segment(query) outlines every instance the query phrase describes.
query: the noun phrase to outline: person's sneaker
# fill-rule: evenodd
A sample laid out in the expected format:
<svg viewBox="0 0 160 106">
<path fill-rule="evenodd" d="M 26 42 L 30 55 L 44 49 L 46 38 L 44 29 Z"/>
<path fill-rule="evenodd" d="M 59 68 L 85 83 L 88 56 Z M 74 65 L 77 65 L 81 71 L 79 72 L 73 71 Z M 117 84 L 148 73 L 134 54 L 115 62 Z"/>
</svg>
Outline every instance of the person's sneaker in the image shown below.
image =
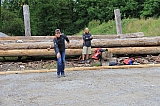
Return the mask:
<svg viewBox="0 0 160 106">
<path fill-rule="evenodd" d="M 84 62 L 86 61 L 82 60 L 82 64 L 86 63 Z"/>
<path fill-rule="evenodd" d="M 65 74 L 60 75 L 63 77 L 66 77 Z"/>
<path fill-rule="evenodd" d="M 60 78 L 60 75 L 57 75 L 57 78 Z"/>
<path fill-rule="evenodd" d="M 87 62 L 89 65 L 90 61 L 91 60 L 86 60 L 86 64 Z"/>
</svg>

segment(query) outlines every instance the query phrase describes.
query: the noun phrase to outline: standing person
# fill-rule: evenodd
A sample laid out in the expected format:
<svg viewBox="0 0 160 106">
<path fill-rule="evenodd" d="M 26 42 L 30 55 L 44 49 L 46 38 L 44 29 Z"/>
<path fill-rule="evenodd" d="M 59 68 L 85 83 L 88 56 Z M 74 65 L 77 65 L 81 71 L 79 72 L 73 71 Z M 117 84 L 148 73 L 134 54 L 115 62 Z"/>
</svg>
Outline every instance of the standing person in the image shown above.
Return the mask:
<svg viewBox="0 0 160 106">
<path fill-rule="evenodd" d="M 83 40 L 83 44 L 82 57 L 82 63 L 85 63 L 85 56 L 86 58 L 86 62 L 89 63 L 90 61 L 89 60 L 89 56 L 91 53 L 91 41 L 93 38 L 91 34 L 89 33 L 89 29 L 87 28 L 85 28 L 84 33 L 82 36 Z"/>
<path fill-rule="evenodd" d="M 55 31 L 55 35 L 53 40 L 54 44 L 54 47 L 55 53 L 57 57 L 57 76 L 58 78 L 62 77 L 60 76 L 65 77 L 65 71 L 64 73 L 65 65 L 65 39 L 69 45 L 70 42 L 67 36 L 62 33 L 61 33 L 60 29 L 56 29 Z M 48 50 L 52 49 L 51 48 L 51 44 L 49 49 L 48 47 Z"/>
</svg>

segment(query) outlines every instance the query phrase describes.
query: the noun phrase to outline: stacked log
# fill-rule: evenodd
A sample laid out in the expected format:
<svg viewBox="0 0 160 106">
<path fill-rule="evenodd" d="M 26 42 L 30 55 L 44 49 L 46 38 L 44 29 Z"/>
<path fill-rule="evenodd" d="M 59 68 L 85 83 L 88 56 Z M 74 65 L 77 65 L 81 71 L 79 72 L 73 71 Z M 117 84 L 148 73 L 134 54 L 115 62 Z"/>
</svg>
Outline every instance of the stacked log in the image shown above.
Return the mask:
<svg viewBox="0 0 160 106">
<path fill-rule="evenodd" d="M 144 37 L 144 36 L 143 32 L 140 32 L 136 33 L 130 33 L 126 34 L 112 35 L 93 35 L 94 39 L 108 39 L 123 38 L 140 38 Z M 3 40 L 32 40 L 37 41 L 35 40 L 39 41 L 52 40 L 53 38 L 53 36 L 13 36 L 11 37 L 0 37 L 0 41 Z M 80 35 L 76 35 L 78 36 L 69 36 L 68 35 L 69 39 L 73 40 L 74 39 L 80 39 L 83 37 Z"/>
<path fill-rule="evenodd" d="M 0 56 L 51 56 L 55 55 L 55 53 L 53 49 L 49 51 L 46 49 L 16 49 L 18 50 L 14 49 L 16 50 L 0 50 Z M 114 54 L 119 54 L 123 55 L 128 54 L 138 54 L 136 55 L 141 54 L 159 54 L 160 52 L 160 46 L 156 46 L 158 47 L 130 47 L 114 48 L 108 48 L 109 51 Z M 69 56 L 77 56 L 82 54 L 82 49 L 66 49 L 66 55 Z M 93 54 L 96 48 L 92 48 L 92 54 Z"/>
<path fill-rule="evenodd" d="M 149 46 L 147 47 L 154 46 L 160 46 L 160 37 L 146 37 L 142 38 L 133 38 L 119 39 L 121 38 L 117 39 L 93 39 L 92 42 L 92 48 L 99 48 L 99 47 L 103 48 L 124 47 L 144 47 Z M 17 49 L 44 49 L 48 47 L 50 46 L 48 45 L 53 45 L 53 41 L 44 41 L 38 42 L 34 41 L 36 42 L 30 42 L 16 43 L 18 42 L 12 43 L 0 43 L 0 50 Z M 70 44 L 66 44 L 66 48 L 69 49 L 81 49 L 82 47 L 82 43 L 81 39 L 77 39 L 79 40 L 71 40 Z"/>
<path fill-rule="evenodd" d="M 125 34 L 121 35 L 99 36 L 101 35 L 94 36 L 94 38 L 92 41 L 92 53 L 94 52 L 96 48 L 102 48 L 107 49 L 114 54 L 159 54 L 160 52 L 160 37 L 144 37 L 144 34 L 140 32 L 141 33 Z M 50 45 L 54 45 L 53 44 L 53 36 L 35 36 L 29 37 L 19 36 L 17 37 L 12 37 L 0 38 L 0 56 L 51 56 L 55 55 L 53 48 L 55 48 L 52 46 L 52 48 L 49 52 L 47 49 Z M 71 56 L 81 55 L 82 51 L 82 37 L 80 36 L 69 36 L 70 42 L 70 44 L 66 44 L 66 55 Z"/>
</svg>

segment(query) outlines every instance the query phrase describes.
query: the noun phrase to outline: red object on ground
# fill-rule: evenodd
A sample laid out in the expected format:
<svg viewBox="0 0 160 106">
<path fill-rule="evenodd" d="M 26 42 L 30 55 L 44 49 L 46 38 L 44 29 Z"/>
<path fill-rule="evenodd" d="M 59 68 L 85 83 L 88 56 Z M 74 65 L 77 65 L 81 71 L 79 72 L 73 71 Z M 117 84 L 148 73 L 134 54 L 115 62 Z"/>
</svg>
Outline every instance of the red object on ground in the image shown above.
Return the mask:
<svg viewBox="0 0 160 106">
<path fill-rule="evenodd" d="M 129 65 L 130 63 L 130 61 L 134 61 L 134 59 L 132 58 L 127 58 L 129 59 L 125 59 L 123 62 L 124 64 Z"/>
<path fill-rule="evenodd" d="M 93 54 L 92 59 L 99 60 L 102 54 L 101 50 L 103 50 L 101 48 L 97 48 L 95 51 L 94 56 Z"/>
</svg>

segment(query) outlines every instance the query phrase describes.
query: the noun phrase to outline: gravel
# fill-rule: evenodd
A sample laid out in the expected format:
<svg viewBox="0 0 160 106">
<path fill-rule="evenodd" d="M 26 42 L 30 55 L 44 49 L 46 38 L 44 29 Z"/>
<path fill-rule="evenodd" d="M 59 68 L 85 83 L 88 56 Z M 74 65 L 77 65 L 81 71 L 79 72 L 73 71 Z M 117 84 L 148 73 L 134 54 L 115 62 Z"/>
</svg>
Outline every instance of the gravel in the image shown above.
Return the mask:
<svg viewBox="0 0 160 106">
<path fill-rule="evenodd" d="M 110 69 L 106 70 L 88 71 L 78 71 L 66 72 L 66 77 L 60 78 L 58 79 L 55 72 L 51 73 L 43 73 L 23 74 L 1 75 L 0 78 L 0 106 L 138 106 L 160 106 L 160 67 L 156 68 L 132 69 Z"/>
</svg>

